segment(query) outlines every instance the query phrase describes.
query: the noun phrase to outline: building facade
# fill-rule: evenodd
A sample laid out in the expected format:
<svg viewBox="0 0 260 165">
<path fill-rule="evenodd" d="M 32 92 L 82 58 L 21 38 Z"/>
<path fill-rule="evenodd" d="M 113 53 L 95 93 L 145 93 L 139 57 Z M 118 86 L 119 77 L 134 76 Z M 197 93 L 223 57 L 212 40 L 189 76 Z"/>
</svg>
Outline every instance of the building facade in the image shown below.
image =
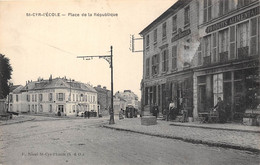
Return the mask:
<svg viewBox="0 0 260 165">
<path fill-rule="evenodd" d="M 131 105 L 135 108 L 138 109 L 139 109 L 139 108 L 138 104 L 139 106 L 138 96 L 130 90 L 125 90 L 122 92 L 117 91 L 115 94 L 116 99 L 117 98 L 120 98 L 126 101 L 126 106 Z"/>
<path fill-rule="evenodd" d="M 259 72 L 260 36 L 259 38 L 260 31 L 259 0 L 199 0 L 199 22 L 200 44 L 197 56 L 197 66 L 194 70 L 194 116 L 197 117 L 199 113 L 207 110 L 213 107 L 217 102 L 217 98 L 221 97 L 225 103 L 226 111 L 230 120 L 241 119 L 246 109 L 256 108 L 256 106 L 260 102 L 256 100 L 260 97 L 259 88 Z"/>
<path fill-rule="evenodd" d="M 173 100 L 179 109 L 187 108 L 192 116 L 193 108 L 193 67 L 195 67 L 195 57 L 197 49 L 199 45 L 198 18 L 198 2 L 195 0 L 179 0 L 143 30 L 139 33 L 144 38 L 143 49 L 144 52 L 143 57 L 143 79 L 141 84 L 142 96 L 142 106 L 146 116 L 155 104 L 158 105 L 160 114 L 165 114 L 165 110 L 168 109 L 169 102 Z"/>
<path fill-rule="evenodd" d="M 255 108 L 259 103 L 260 98 L 259 87 L 259 74 L 260 35 L 259 0 L 179 0 L 167 10 L 139 33 L 143 38 L 143 78 L 141 83 L 142 97 L 142 109 L 145 115 L 150 115 L 153 105 L 158 105 L 160 113 L 164 115 L 170 101 L 174 101 L 178 110 L 184 109 L 188 110 L 188 115 L 197 118 L 199 114 L 208 111 L 216 105 L 218 96 L 222 98 L 225 104 L 226 111 L 230 120 L 241 119 L 246 109 Z"/>
<path fill-rule="evenodd" d="M 101 85 L 96 86 L 98 87 L 94 87 L 97 92 L 98 98 L 99 111 L 101 112 L 98 112 L 104 116 L 109 115 L 109 108 L 111 105 L 111 91 L 106 88 L 105 86 L 103 87 L 101 87 Z"/>
<path fill-rule="evenodd" d="M 69 80 L 65 78 L 58 78 L 52 79 L 51 76 L 49 80 L 38 79 L 38 81 L 28 81 L 24 87 L 20 88 L 16 88 L 10 95 L 10 101 L 9 106 L 10 111 L 20 112 L 39 113 L 57 114 L 59 111 L 63 115 L 69 116 L 72 115 L 76 115 L 81 112 L 87 111 L 98 112 L 97 99 L 97 93 L 95 89 L 89 85 L 79 82 L 73 80 Z"/>
</svg>

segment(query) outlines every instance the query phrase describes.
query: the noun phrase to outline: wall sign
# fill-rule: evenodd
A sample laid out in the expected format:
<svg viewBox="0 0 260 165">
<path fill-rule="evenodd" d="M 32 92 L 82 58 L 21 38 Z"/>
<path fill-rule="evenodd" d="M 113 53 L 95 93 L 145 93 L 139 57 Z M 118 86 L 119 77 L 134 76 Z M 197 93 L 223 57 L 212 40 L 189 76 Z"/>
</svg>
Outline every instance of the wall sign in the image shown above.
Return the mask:
<svg viewBox="0 0 260 165">
<path fill-rule="evenodd" d="M 171 41 L 172 42 L 173 42 L 179 39 L 184 37 L 185 36 L 189 35 L 191 32 L 191 30 L 189 29 L 183 31 L 179 31 L 179 33 L 172 38 Z"/>
<path fill-rule="evenodd" d="M 260 13 L 259 10 L 260 12 L 260 7 L 258 7 L 260 6 L 256 7 L 247 11 L 232 17 L 220 22 L 213 25 L 207 27 L 206 29 L 206 33 L 210 33 L 211 32 L 225 27 L 247 19 L 254 16 L 258 15 Z"/>
</svg>

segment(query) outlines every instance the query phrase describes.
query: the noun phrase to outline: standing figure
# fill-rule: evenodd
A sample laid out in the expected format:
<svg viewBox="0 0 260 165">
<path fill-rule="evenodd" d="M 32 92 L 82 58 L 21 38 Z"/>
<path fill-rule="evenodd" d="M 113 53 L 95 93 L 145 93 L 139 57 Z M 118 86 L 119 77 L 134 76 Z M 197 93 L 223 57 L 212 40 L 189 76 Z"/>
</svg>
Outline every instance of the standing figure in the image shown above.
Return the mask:
<svg viewBox="0 0 260 165">
<path fill-rule="evenodd" d="M 172 100 L 169 105 L 169 109 L 167 114 L 166 119 L 168 121 L 170 116 L 173 115 L 176 108 L 174 101 Z"/>
<path fill-rule="evenodd" d="M 158 106 L 155 102 L 155 104 L 153 108 L 153 116 L 156 116 L 156 119 L 158 117 L 159 109 L 158 110 Z"/>
<path fill-rule="evenodd" d="M 225 123 L 227 119 L 226 118 L 226 114 L 225 110 L 224 103 L 221 98 L 222 97 L 218 97 L 218 101 L 216 105 L 213 107 L 216 108 L 216 109 L 219 114 L 219 120 L 221 123 Z"/>
</svg>

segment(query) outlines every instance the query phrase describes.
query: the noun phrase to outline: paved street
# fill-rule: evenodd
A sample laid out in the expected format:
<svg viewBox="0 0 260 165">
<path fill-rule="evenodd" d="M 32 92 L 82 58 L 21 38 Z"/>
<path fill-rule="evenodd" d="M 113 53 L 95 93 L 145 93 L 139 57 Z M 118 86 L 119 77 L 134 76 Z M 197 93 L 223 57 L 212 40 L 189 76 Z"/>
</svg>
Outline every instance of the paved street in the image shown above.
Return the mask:
<svg viewBox="0 0 260 165">
<path fill-rule="evenodd" d="M 108 164 L 152 164 L 156 165 L 161 164 L 206 164 L 259 164 L 260 160 L 259 155 L 252 153 L 243 151 L 213 147 L 209 147 L 205 145 L 187 143 L 177 140 L 156 137 L 127 132 L 118 131 L 99 127 L 99 125 L 107 121 L 107 119 L 82 119 L 52 120 L 51 118 L 37 117 L 35 120 L 17 124 L 5 125 L 0 126 L 1 135 L 0 144 L 1 148 L 0 163 L 5 165 L 8 164 L 71 164 Z"/>
</svg>

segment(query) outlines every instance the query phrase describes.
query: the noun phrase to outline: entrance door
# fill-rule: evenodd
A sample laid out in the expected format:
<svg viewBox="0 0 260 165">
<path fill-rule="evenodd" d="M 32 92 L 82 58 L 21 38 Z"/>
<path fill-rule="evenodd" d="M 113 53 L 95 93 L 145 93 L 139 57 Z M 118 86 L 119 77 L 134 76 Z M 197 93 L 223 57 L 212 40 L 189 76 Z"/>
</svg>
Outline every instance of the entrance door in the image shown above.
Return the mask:
<svg viewBox="0 0 260 165">
<path fill-rule="evenodd" d="M 64 106 L 62 105 L 58 105 L 58 111 L 62 113 L 64 112 Z"/>
<path fill-rule="evenodd" d="M 201 85 L 197 86 L 199 87 L 198 92 L 199 93 L 198 100 L 199 101 L 198 108 L 199 112 L 203 112 L 206 111 L 206 101 L 207 103 L 206 94 L 206 85 Z"/>
</svg>

